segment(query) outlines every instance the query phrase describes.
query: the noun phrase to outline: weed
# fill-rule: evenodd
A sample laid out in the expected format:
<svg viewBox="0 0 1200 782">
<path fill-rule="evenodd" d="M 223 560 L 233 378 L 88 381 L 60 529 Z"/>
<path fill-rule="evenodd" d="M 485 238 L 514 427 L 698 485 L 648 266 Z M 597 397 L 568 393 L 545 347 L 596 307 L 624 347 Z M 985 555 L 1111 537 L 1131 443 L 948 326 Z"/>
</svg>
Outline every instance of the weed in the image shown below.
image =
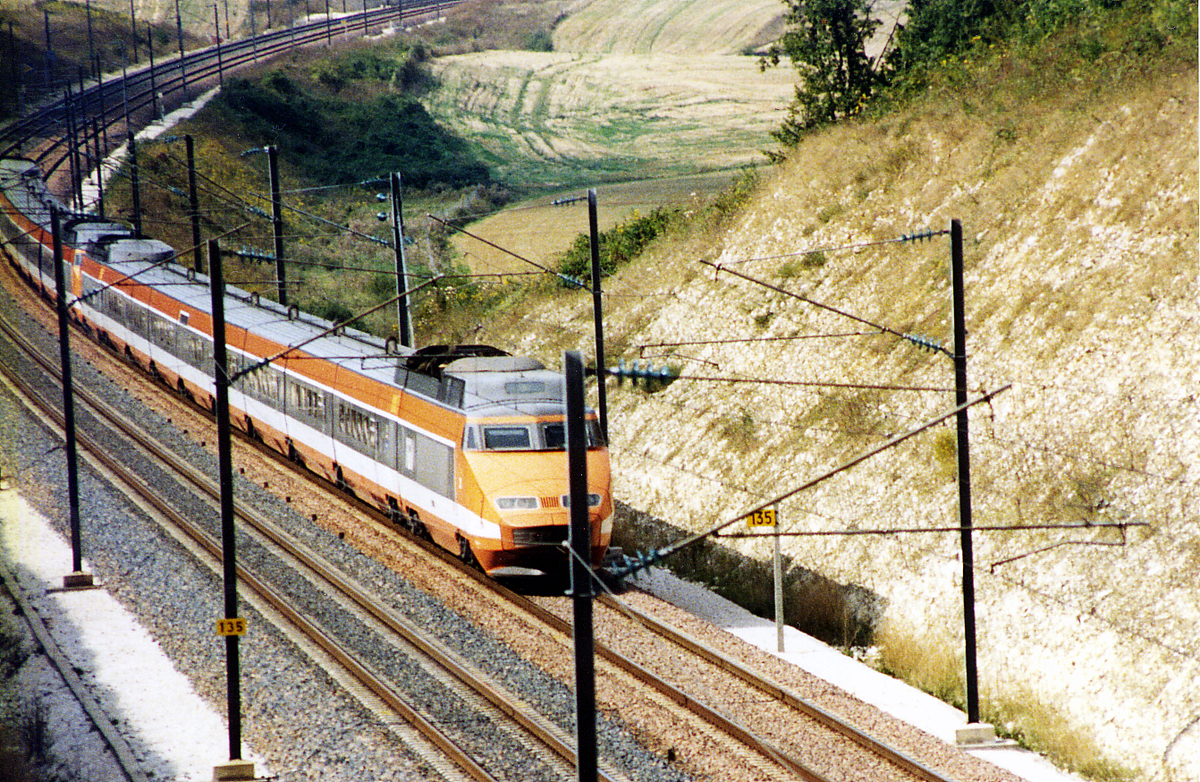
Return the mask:
<svg viewBox="0 0 1200 782">
<path fill-rule="evenodd" d="M 933 440 L 932 450 L 934 464 L 940 476 L 947 479 L 953 479 L 957 474 L 957 437 L 956 432 L 943 429 L 936 434 Z"/>
<path fill-rule="evenodd" d="M 745 454 L 757 446 L 758 442 L 757 436 L 758 426 L 750 412 L 744 409 L 738 414 L 732 414 L 723 416 L 719 423 L 719 432 L 733 450 Z"/>
<path fill-rule="evenodd" d="M 869 644 L 885 602 L 877 595 L 857 585 L 841 584 L 797 564 L 784 556 L 784 622 L 830 644 L 845 648 Z M 678 552 L 662 564 L 678 576 L 705 584 L 718 594 L 761 617 L 774 618 L 773 587 L 773 563 L 769 560 L 758 560 L 721 545 L 709 538 Z M 651 547 L 660 547 L 689 533 L 618 502 L 613 544 L 631 551 Z"/>
<path fill-rule="evenodd" d="M 882 671 L 898 678 L 948 703 L 961 707 L 964 702 L 964 678 L 961 651 L 962 645 L 944 629 L 924 632 L 914 636 L 886 621 L 876 632 L 873 641 L 880 649 L 879 666 Z"/>
<path fill-rule="evenodd" d="M 845 211 L 845 207 L 839 203 L 828 204 L 819 210 L 816 217 L 819 223 L 824 224 L 828 223 L 840 215 Z"/>
<path fill-rule="evenodd" d="M 981 706 L 987 720 L 996 725 L 998 735 L 1014 739 L 1023 746 L 1046 755 L 1065 768 L 1096 782 L 1119 782 L 1136 776 L 1130 770 L 1107 758 L 1093 738 L 1077 727 L 1054 705 L 1044 702 L 1033 690 L 987 698 Z"/>
</svg>

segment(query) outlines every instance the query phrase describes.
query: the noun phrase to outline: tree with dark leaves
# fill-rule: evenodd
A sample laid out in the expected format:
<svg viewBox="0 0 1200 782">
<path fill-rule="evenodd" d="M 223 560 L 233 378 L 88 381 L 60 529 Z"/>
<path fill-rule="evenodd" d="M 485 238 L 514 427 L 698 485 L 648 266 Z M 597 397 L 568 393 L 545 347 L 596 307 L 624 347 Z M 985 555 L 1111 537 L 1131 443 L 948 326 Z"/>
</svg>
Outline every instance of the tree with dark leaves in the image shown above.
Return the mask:
<svg viewBox="0 0 1200 782">
<path fill-rule="evenodd" d="M 760 68 L 778 65 L 783 56 L 789 57 L 801 78 L 783 126 L 772 135 L 786 147 L 793 146 L 805 132 L 855 114 L 867 101 L 879 81 L 875 61 L 866 54 L 866 45 L 880 23 L 872 14 L 874 0 L 785 0 L 788 10 L 786 17 L 787 31 L 760 61 Z"/>
</svg>

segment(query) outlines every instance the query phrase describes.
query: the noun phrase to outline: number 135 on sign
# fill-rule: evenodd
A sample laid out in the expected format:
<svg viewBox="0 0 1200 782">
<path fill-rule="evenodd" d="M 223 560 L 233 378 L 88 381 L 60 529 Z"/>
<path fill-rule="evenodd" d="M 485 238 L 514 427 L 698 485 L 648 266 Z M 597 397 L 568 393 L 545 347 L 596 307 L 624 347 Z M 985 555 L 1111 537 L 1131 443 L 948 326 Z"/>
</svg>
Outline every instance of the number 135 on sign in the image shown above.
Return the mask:
<svg viewBox="0 0 1200 782">
<path fill-rule="evenodd" d="M 756 511 L 746 517 L 747 522 L 747 526 L 752 528 L 759 527 L 772 527 L 776 525 L 776 513 L 774 508 L 765 508 Z"/>
</svg>

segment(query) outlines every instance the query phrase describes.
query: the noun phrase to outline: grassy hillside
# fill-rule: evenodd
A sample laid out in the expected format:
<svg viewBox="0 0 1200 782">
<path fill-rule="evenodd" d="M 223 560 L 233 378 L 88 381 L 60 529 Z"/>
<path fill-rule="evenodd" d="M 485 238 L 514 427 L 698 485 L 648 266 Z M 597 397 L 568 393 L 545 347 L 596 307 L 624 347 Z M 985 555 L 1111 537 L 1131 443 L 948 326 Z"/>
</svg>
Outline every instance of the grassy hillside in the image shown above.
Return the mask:
<svg viewBox="0 0 1200 782">
<path fill-rule="evenodd" d="M 997 50 L 951 66 L 923 95 L 888 116 L 832 128 L 803 140 L 734 220 L 709 219 L 663 243 L 608 283 L 606 328 L 610 360 L 655 357 L 693 376 L 764 378 L 814 385 L 731 384 L 681 380 L 656 393 L 613 388 L 609 395 L 618 496 L 639 511 L 640 545 L 703 528 L 795 486 L 950 407 L 954 374 L 949 358 L 697 263 L 717 262 L 876 323 L 950 344 L 949 247 L 944 236 L 920 243 L 889 241 L 958 219 L 964 227 L 971 386 L 976 392 L 1012 383 L 1012 389 L 971 414 L 975 523 L 982 526 L 1138 522 L 1144 528 L 978 532 L 975 547 L 981 678 L 988 719 L 1098 779 L 1198 779 L 1200 697 L 1200 586 L 1200 409 L 1200 313 L 1197 309 L 1197 76 L 1194 40 L 1146 53 L 1123 49 L 1080 61 L 1067 42 L 1048 41 L 1020 56 Z M 883 665 L 953 700 L 961 697 L 961 603 L 956 534 L 787 538 L 791 595 L 823 598 L 789 610 L 792 619 L 842 643 L 858 640 L 858 627 L 874 628 Z M 957 525 L 953 434 L 942 426 L 783 504 L 788 530 L 823 530 Z M 478 338 L 560 363 L 563 349 L 591 350 L 590 296 L 527 291 L 457 327 Z M 698 565 L 727 593 L 767 610 L 766 544 L 726 540 Z"/>
<path fill-rule="evenodd" d="M 430 112 L 485 150 L 497 176 L 520 190 L 556 187 L 561 195 L 578 195 L 588 187 L 599 187 L 602 228 L 663 204 L 686 207 L 729 184 L 740 167 L 760 162 L 771 131 L 779 125 L 795 79 L 786 68 L 760 73 L 756 58 L 744 55 L 777 33 L 782 7 L 777 0 L 686 2 L 587 0 L 570 4 L 553 26 L 552 51 L 486 51 L 439 59 L 432 65 L 440 87 L 430 98 Z M 586 225 L 586 213 L 550 207 L 545 196 L 476 224 L 473 230 L 522 255 L 550 265 Z M 478 242 L 456 238 L 456 247 L 474 270 L 481 272 L 524 271 L 530 267 Z"/>
</svg>

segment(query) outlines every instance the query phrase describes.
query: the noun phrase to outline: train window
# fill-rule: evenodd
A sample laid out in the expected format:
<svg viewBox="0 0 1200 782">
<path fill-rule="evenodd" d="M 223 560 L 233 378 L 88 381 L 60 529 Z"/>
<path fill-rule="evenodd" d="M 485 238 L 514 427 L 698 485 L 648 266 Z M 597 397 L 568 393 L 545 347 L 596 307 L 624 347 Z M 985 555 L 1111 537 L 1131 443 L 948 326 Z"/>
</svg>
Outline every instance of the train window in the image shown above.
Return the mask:
<svg viewBox="0 0 1200 782">
<path fill-rule="evenodd" d="M 531 433 L 528 427 L 520 426 L 488 426 L 483 428 L 484 445 L 485 449 L 493 450 L 531 449 Z"/>
<path fill-rule="evenodd" d="M 208 362 L 211 357 L 211 348 L 210 343 L 205 337 L 190 332 L 185 339 L 184 358 L 193 366 L 208 369 Z"/>
<path fill-rule="evenodd" d="M 252 395 L 269 402 L 278 402 L 281 398 L 282 377 L 278 372 L 269 366 L 262 366 L 244 376 L 245 390 Z"/>
<path fill-rule="evenodd" d="M 295 413 L 301 414 L 318 421 L 324 421 L 324 401 L 323 394 L 319 391 L 291 381 L 288 385 L 288 406 Z"/>
<path fill-rule="evenodd" d="M 159 345 L 172 354 L 176 353 L 174 326 L 167 320 L 152 314 L 150 317 L 151 329 L 151 338 L 155 344 Z"/>
<path fill-rule="evenodd" d="M 545 424 L 542 427 L 542 433 L 544 448 L 550 450 L 558 450 L 566 447 L 566 429 L 562 422 Z"/>
<path fill-rule="evenodd" d="M 350 439 L 372 450 L 378 447 L 379 437 L 379 430 L 378 421 L 371 415 L 349 405 L 338 403 L 338 424 L 340 431 Z"/>
<path fill-rule="evenodd" d="M 416 468 L 416 441 L 415 436 L 411 433 L 406 432 L 404 440 L 404 470 L 410 474 L 415 472 Z"/>
<path fill-rule="evenodd" d="M 179 316 L 179 323 L 183 325 L 187 325 L 189 321 L 189 314 L 185 311 L 180 311 Z"/>
<path fill-rule="evenodd" d="M 541 430 L 543 441 L 543 448 L 550 450 L 559 450 L 567 448 L 565 423 L 560 422 L 542 424 Z M 587 448 L 599 447 L 603 445 L 603 438 L 597 421 L 589 418 L 586 422 L 587 442 Z"/>
</svg>

